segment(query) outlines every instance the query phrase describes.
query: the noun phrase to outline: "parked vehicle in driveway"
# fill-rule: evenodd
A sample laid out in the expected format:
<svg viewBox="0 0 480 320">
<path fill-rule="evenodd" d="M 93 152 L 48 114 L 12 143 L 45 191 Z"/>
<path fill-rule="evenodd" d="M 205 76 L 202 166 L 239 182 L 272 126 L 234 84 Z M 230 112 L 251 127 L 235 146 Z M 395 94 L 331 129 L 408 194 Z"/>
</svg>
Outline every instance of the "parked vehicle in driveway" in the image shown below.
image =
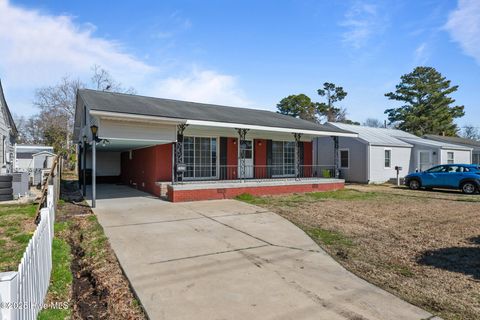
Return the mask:
<svg viewBox="0 0 480 320">
<path fill-rule="evenodd" d="M 480 190 L 480 168 L 478 165 L 462 164 L 448 164 L 435 166 L 425 171 L 410 174 L 405 177 L 405 183 L 411 190 L 417 190 L 422 188 L 427 189 L 438 188 L 459 189 L 466 194 L 474 194 Z"/>
</svg>

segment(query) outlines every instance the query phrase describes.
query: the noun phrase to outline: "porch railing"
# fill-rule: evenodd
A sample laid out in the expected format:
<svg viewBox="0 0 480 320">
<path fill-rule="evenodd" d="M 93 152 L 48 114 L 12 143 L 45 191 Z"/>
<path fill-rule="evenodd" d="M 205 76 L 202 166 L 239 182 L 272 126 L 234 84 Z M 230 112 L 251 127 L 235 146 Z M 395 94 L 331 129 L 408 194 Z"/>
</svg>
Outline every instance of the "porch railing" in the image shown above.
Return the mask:
<svg viewBox="0 0 480 320">
<path fill-rule="evenodd" d="M 229 180 L 274 179 L 282 179 L 289 178 L 298 179 L 321 178 L 335 178 L 335 170 L 334 166 L 322 165 L 302 165 L 298 167 L 294 164 L 288 165 L 246 165 L 244 166 L 240 165 L 187 165 L 183 175 L 183 182 L 203 180 L 203 181 L 216 180 Z"/>
</svg>

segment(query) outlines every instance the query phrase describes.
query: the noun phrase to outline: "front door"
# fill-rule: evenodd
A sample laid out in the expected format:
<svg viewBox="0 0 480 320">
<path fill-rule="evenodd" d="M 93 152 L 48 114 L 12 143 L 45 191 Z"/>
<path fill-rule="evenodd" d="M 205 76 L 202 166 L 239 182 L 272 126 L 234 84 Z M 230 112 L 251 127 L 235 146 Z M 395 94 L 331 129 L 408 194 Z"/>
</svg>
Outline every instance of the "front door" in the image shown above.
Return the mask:
<svg viewBox="0 0 480 320">
<path fill-rule="evenodd" d="M 241 140 L 239 145 L 238 166 L 238 176 L 241 178 L 254 178 L 253 153 L 253 140 Z M 242 159 L 245 158 L 245 167 L 243 171 L 242 164 Z"/>
<path fill-rule="evenodd" d="M 433 166 L 432 161 L 431 152 L 429 151 L 419 151 L 418 166 L 419 171 L 423 171 L 427 170 Z"/>
</svg>

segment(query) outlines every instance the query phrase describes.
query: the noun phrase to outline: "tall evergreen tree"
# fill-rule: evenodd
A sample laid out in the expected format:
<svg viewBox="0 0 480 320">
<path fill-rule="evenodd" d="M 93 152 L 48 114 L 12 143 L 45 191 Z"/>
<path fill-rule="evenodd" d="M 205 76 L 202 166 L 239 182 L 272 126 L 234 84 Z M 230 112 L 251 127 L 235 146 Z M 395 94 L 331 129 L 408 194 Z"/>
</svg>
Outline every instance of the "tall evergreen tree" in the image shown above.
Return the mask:
<svg viewBox="0 0 480 320">
<path fill-rule="evenodd" d="M 326 96 L 327 101 L 326 103 L 322 102 L 318 104 L 318 112 L 320 116 L 325 117 L 327 121 L 332 122 L 344 122 L 348 121 L 346 118 L 346 109 L 339 108 L 334 105 L 337 102 L 343 100 L 347 96 L 347 92 L 343 88 L 332 83 L 325 82 L 322 89 L 318 89 L 317 92 L 321 97 Z"/>
<path fill-rule="evenodd" d="M 300 118 L 308 121 L 317 122 L 316 114 L 317 112 L 317 104 L 311 101 L 311 100 L 307 95 L 303 94 L 299 94 L 297 95 L 291 95 L 282 99 L 277 105 L 278 113 Z"/>
<path fill-rule="evenodd" d="M 457 134 L 458 128 L 453 119 L 464 116 L 464 106 L 452 106 L 456 100 L 448 96 L 458 90 L 458 86 L 450 86 L 451 81 L 447 79 L 433 67 L 420 67 L 415 68 L 412 72 L 401 76 L 401 81 L 396 87 L 395 92 L 389 92 L 384 95 L 391 100 L 401 101 L 405 104 L 398 108 L 392 108 L 385 111 L 391 124 L 393 123 L 400 129 L 420 136 L 426 134 L 442 134 L 453 136 Z"/>
</svg>

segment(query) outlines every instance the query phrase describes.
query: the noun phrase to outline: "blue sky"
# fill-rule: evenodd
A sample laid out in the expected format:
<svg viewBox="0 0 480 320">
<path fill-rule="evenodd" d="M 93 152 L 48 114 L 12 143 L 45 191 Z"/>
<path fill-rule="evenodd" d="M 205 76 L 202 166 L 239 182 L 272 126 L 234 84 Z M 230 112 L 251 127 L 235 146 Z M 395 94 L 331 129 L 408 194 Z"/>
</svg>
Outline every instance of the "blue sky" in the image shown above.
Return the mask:
<svg viewBox="0 0 480 320">
<path fill-rule="evenodd" d="M 76 1 L 0 1 L 0 52 L 5 53 L 0 60 L 0 75 L 11 108 L 15 113 L 27 115 L 35 112 L 32 102 L 35 88 L 53 84 L 65 74 L 88 81 L 93 64 L 101 65 L 126 86 L 133 86 L 139 94 L 273 110 L 280 99 L 290 94 L 304 93 L 317 100 L 316 90 L 326 81 L 343 86 L 349 95 L 340 105 L 347 108 L 349 118 L 362 122 L 369 117 L 385 120 L 384 109 L 398 105 L 384 98 L 385 93 L 393 90 L 401 75 L 411 71 L 417 65 L 433 66 L 460 88 L 454 96 L 459 104 L 465 105 L 466 116 L 457 122 L 461 125 L 470 124 L 480 127 L 480 1 L 473 0 L 391 1 L 139 1 L 132 2 Z"/>
</svg>

